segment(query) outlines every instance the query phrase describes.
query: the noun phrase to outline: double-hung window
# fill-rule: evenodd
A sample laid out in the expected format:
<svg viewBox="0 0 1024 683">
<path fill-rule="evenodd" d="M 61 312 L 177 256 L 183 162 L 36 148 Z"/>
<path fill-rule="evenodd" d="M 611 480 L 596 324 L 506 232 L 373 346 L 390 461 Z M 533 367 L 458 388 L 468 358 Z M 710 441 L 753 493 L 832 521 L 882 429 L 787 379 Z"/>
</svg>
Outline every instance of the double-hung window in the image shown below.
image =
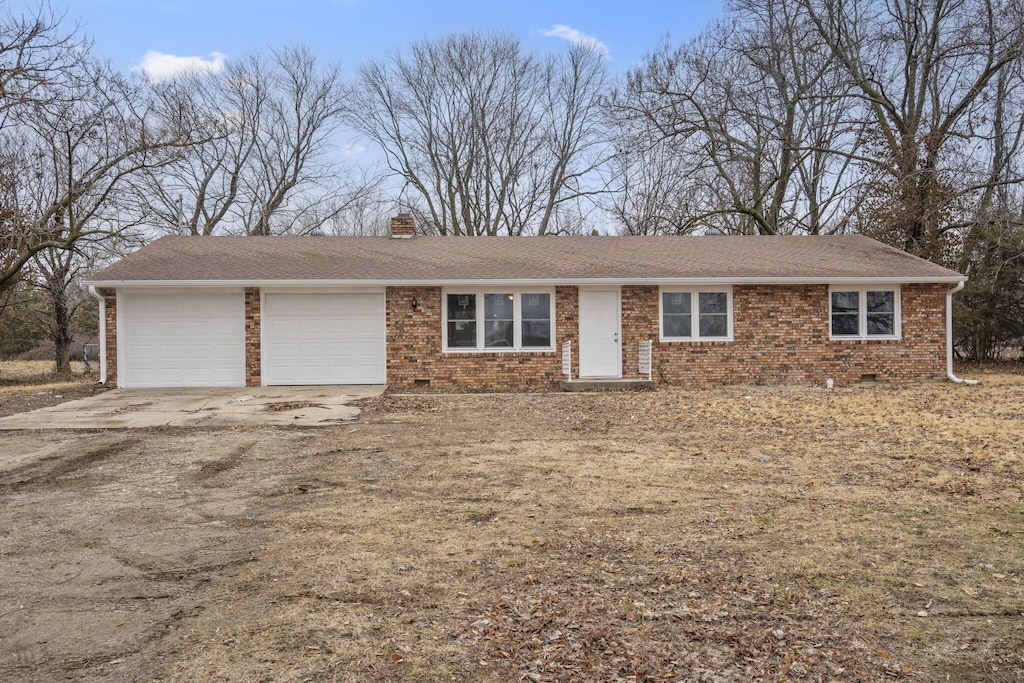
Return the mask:
<svg viewBox="0 0 1024 683">
<path fill-rule="evenodd" d="M 527 292 L 520 295 L 521 310 L 521 320 L 520 327 L 521 333 L 520 344 L 521 348 L 549 348 L 553 347 L 552 334 L 552 298 L 550 292 L 536 293 Z"/>
<path fill-rule="evenodd" d="M 510 348 L 515 347 L 515 295 L 511 293 L 483 293 L 484 307 L 483 323 L 484 327 L 484 346 L 490 348 Z"/>
<path fill-rule="evenodd" d="M 477 344 L 476 294 L 470 293 L 452 294 L 447 295 L 446 316 L 447 320 L 446 337 L 447 346 L 451 348 L 475 348 Z"/>
<path fill-rule="evenodd" d="M 553 293 L 549 290 L 511 290 L 446 291 L 443 298 L 445 323 L 444 349 L 451 351 L 551 350 L 554 344 L 552 322 L 554 318 Z"/>
<path fill-rule="evenodd" d="M 833 288 L 830 292 L 830 333 L 832 338 L 841 339 L 900 338 L 900 303 L 899 288 Z"/>
<path fill-rule="evenodd" d="M 671 289 L 663 288 L 660 294 L 661 339 L 666 341 L 683 340 L 695 341 L 708 340 L 728 340 L 732 338 L 732 289 Z"/>
</svg>

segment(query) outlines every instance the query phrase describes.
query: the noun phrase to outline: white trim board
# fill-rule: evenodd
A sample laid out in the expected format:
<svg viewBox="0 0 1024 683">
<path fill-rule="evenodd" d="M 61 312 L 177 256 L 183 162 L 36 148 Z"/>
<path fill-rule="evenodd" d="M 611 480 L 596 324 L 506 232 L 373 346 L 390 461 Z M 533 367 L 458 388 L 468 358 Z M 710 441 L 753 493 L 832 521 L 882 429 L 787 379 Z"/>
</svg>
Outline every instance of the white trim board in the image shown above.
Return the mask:
<svg viewBox="0 0 1024 683">
<path fill-rule="evenodd" d="M 731 278 L 627 278 L 605 279 L 598 278 L 538 279 L 369 280 L 348 279 L 326 280 L 132 280 L 107 281 L 86 280 L 85 284 L 100 288 L 204 288 L 208 287 L 241 288 L 251 287 L 266 288 L 320 288 L 324 289 L 358 287 L 374 288 L 379 287 L 520 287 L 649 285 L 686 287 L 695 286 L 752 285 L 850 285 L 869 286 L 877 284 L 955 284 L 968 281 L 964 275 L 928 278 L 906 277 L 753 277 Z"/>
</svg>

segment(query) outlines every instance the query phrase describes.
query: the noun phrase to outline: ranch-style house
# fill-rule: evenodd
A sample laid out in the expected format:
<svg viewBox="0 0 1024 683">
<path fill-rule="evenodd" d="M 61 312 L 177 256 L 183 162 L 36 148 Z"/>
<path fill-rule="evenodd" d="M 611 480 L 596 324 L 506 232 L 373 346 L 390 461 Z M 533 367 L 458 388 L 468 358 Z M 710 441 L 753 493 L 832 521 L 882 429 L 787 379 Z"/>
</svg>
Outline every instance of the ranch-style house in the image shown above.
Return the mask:
<svg viewBox="0 0 1024 683">
<path fill-rule="evenodd" d="M 100 302 L 102 382 L 121 387 L 383 384 L 393 389 L 503 390 L 549 387 L 588 380 L 648 382 L 669 385 L 724 383 L 808 383 L 952 379 L 948 302 L 966 277 L 863 236 L 574 236 L 461 238 L 417 235 L 410 216 L 394 217 L 390 236 L 163 237 L 94 275 L 88 286 Z"/>
</svg>

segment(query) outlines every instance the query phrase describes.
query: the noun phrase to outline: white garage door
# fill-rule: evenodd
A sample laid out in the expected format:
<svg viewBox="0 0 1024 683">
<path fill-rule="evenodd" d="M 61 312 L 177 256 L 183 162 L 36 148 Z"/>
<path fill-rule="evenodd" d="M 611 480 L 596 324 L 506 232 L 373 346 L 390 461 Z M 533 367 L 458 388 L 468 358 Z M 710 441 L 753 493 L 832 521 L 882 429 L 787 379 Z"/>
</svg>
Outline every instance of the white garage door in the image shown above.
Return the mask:
<svg viewBox="0 0 1024 683">
<path fill-rule="evenodd" d="M 272 385 L 350 384 L 384 384 L 386 376 L 386 343 L 385 298 L 383 293 L 335 294 L 284 294 L 266 293 L 262 314 L 262 371 L 265 384 Z"/>
<path fill-rule="evenodd" d="M 124 293 L 119 299 L 119 334 L 120 374 L 118 384 L 125 387 L 146 387 L 245 386 L 245 359 L 244 298 L 242 294 L 162 294 Z"/>
</svg>

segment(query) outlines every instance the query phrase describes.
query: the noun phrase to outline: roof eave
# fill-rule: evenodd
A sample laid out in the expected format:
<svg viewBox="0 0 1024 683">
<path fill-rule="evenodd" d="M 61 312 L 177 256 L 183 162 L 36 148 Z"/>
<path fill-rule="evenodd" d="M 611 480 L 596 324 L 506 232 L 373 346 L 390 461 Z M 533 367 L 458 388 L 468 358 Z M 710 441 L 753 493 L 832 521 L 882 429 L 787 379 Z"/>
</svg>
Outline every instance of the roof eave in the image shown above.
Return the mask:
<svg viewBox="0 0 1024 683">
<path fill-rule="evenodd" d="M 568 278 L 510 279 L 426 279 L 422 280 L 370 279 L 311 279 L 179 280 L 86 280 L 85 285 L 107 288 L 204 288 L 208 287 L 231 288 L 256 287 L 260 288 L 287 287 L 301 288 L 414 286 L 427 287 L 537 286 L 611 286 L 634 285 L 663 286 L 748 285 L 836 285 L 909 284 L 954 284 L 968 281 L 966 276 L 954 274 L 945 276 L 906 276 L 764 277 L 670 278 Z"/>
</svg>

